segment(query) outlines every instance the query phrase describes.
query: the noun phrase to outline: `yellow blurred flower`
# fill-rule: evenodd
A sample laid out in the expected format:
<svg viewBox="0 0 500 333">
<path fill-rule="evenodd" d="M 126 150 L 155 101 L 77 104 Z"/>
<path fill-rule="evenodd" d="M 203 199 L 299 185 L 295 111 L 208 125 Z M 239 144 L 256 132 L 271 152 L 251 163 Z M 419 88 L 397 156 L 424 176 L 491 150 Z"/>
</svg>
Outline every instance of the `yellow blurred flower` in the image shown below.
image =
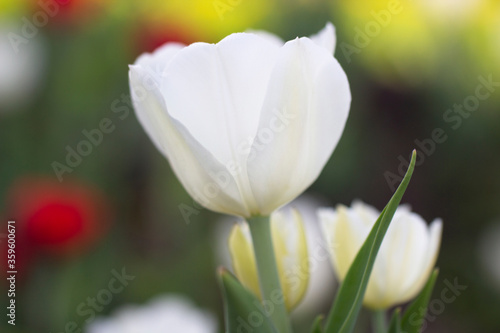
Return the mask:
<svg viewBox="0 0 500 333">
<path fill-rule="evenodd" d="M 262 0 L 242 1 L 244 0 L 216 0 L 212 1 L 200 0 L 171 0 L 167 1 L 159 0 L 145 0 L 140 3 L 140 9 L 148 22 L 153 25 L 165 26 L 165 22 L 169 22 L 170 26 L 174 21 L 193 30 L 197 31 L 200 36 L 200 40 L 210 40 L 214 42 L 235 31 L 243 31 L 255 27 L 255 24 L 267 16 L 272 10 L 273 2 Z"/>
<path fill-rule="evenodd" d="M 14 0 L 0 0 L 0 19 L 4 19 L 7 17 L 16 18 L 18 18 L 14 16 L 17 15 L 21 14 L 25 11 L 27 7 L 27 3 L 26 1 Z"/>
<path fill-rule="evenodd" d="M 349 62 L 357 57 L 379 80 L 391 84 L 407 83 L 411 85 L 420 84 L 438 75 L 441 62 L 446 61 L 449 54 L 446 49 L 453 47 L 457 39 L 462 37 L 463 31 L 479 12 L 482 5 L 486 0 L 430 0 L 414 1 L 392 0 L 360 0 L 356 1 L 340 0 L 335 9 L 340 11 L 348 35 L 347 39 L 340 43 L 337 55 L 340 59 L 344 58 Z"/>
<path fill-rule="evenodd" d="M 479 11 L 477 11 L 474 20 L 470 24 L 466 37 L 467 49 L 474 62 L 475 66 L 474 71 L 482 73 L 494 73 L 493 75 L 498 78 L 500 74 L 500 1 L 494 0 L 482 1 L 482 5 Z"/>
<path fill-rule="evenodd" d="M 351 58 L 358 57 L 378 78 L 388 82 L 405 81 L 411 83 L 417 82 L 428 76 L 432 69 L 435 61 L 436 55 L 432 28 L 424 18 L 416 2 L 389 0 L 360 0 L 356 1 L 340 0 L 338 6 L 342 13 L 349 36 L 345 42 L 338 45 L 341 53 L 337 55 L 341 60 L 344 56 L 349 63 Z M 344 43 L 351 45 L 357 50 L 353 53 L 349 54 Z"/>
<path fill-rule="evenodd" d="M 300 214 L 297 210 L 292 209 L 289 215 L 281 211 L 276 212 L 271 215 L 271 228 L 274 250 L 276 258 L 280 280 L 286 306 L 289 311 L 295 307 L 303 298 L 306 292 L 310 277 L 308 258 L 308 254 L 306 238 L 303 222 Z M 258 275 L 252 241 L 249 228 L 246 222 L 234 226 L 229 237 L 229 245 L 234 271 L 241 283 L 261 299 Z"/>
</svg>

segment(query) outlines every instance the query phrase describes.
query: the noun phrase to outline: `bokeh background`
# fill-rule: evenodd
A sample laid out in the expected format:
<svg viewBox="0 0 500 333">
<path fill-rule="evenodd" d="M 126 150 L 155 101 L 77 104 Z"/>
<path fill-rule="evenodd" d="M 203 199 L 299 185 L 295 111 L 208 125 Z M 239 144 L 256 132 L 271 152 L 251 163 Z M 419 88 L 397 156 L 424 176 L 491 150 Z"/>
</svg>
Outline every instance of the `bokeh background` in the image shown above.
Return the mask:
<svg viewBox="0 0 500 333">
<path fill-rule="evenodd" d="M 137 56 L 171 40 L 186 43 L 198 41 L 217 42 L 229 33 L 254 29 L 266 29 L 286 39 L 310 35 L 331 21 L 337 28 L 337 57 L 350 81 L 353 98 L 350 116 L 342 140 L 317 182 L 307 191 L 325 205 L 348 204 L 358 198 L 381 209 L 387 203 L 413 148 L 419 149 L 418 166 L 404 200 L 428 221 L 440 216 L 445 221 L 442 247 L 438 263 L 440 273 L 433 298 L 439 300 L 448 280 L 468 287 L 452 302 L 436 308 L 424 332 L 500 332 L 500 283 L 500 176 L 500 0 L 288 0 L 100 0 L 0 0 L 0 246 L 5 252 L 7 219 L 16 219 L 17 254 L 16 327 L 6 324 L 7 288 L 2 278 L 0 332 L 80 332 L 95 315 L 107 316 L 126 303 L 142 304 L 159 294 L 172 293 L 185 295 L 201 308 L 210 310 L 221 320 L 222 306 L 215 271 L 222 260 L 215 250 L 225 243 L 217 234 L 232 222 L 220 222 L 220 216 L 196 206 L 172 173 L 167 161 L 156 151 L 139 124 L 130 105 L 127 67 Z M 104 305 L 93 311 L 86 301 L 107 287 L 114 273 L 124 270 L 136 278 Z M 367 316 L 363 313 L 359 331 L 367 332 Z M 319 306 L 326 314 L 329 302 L 321 301 Z M 5 257 L 2 253 L 2 277 L 5 273 Z M 300 319 L 309 326 L 310 315 Z"/>
</svg>

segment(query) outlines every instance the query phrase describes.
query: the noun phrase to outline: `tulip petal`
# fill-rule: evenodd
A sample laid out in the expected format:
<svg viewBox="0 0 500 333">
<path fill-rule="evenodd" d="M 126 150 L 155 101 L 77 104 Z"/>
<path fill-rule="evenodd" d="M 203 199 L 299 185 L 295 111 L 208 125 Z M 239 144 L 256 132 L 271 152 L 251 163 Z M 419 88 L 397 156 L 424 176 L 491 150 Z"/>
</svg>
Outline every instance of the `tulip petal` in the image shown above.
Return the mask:
<svg viewBox="0 0 500 333">
<path fill-rule="evenodd" d="M 426 265 L 431 264 L 435 264 L 427 262 L 428 257 L 429 237 L 429 230 L 425 221 L 418 215 L 414 213 L 407 213 L 398 218 L 402 219 L 398 222 L 399 234 L 406 234 L 402 238 L 393 242 L 392 253 L 398 251 L 400 258 L 392 257 L 386 257 L 392 259 L 392 276 L 395 281 L 399 281 L 399 289 L 397 294 L 393 288 L 393 293 L 392 297 L 400 303 L 408 300 L 416 295 L 426 282 L 430 273 L 423 270 Z M 413 287 L 416 291 L 406 299 L 403 298 L 405 291 Z M 417 285 L 418 279 L 422 280 L 422 284 Z M 397 238 L 397 234 L 392 237 Z M 427 276 L 422 278 L 423 274 Z"/>
<path fill-rule="evenodd" d="M 274 250 L 276 258 L 278 258 L 277 263 L 280 278 L 280 282 L 284 295 L 287 308 L 289 310 L 293 309 L 303 298 L 307 290 L 310 275 L 309 273 L 308 250 L 304 226 L 302 217 L 296 209 L 292 209 L 290 213 L 292 218 L 287 218 L 284 212 L 279 211 L 272 214 L 271 219 L 271 226 Z"/>
<path fill-rule="evenodd" d="M 361 247 L 370 230 L 361 226 L 353 226 L 353 221 L 346 206 L 339 205 L 336 210 L 329 208 L 321 209 L 318 213 L 328 244 L 336 274 L 339 281 L 342 281 L 347 273 L 357 253 Z"/>
<path fill-rule="evenodd" d="M 341 67 L 331 54 L 307 38 L 300 38 L 285 44 L 281 50 L 272 75 L 262 109 L 258 129 L 248 160 L 248 173 L 252 189 L 260 211 L 265 216 L 275 209 L 290 201 L 307 188 L 316 179 L 331 155 L 340 138 L 347 119 L 351 98 L 347 78 Z"/>
<path fill-rule="evenodd" d="M 273 213 L 270 220 L 273 246 L 280 282 L 284 297 L 286 307 L 289 311 L 297 306 L 306 293 L 310 277 L 307 242 L 303 220 L 299 212 L 295 208 L 288 211 L 278 211 Z M 244 222 L 234 226 L 229 237 L 229 248 L 231 255 L 234 272 L 242 284 L 260 297 L 259 278 L 254 251 L 255 251 L 248 224 Z"/>
<path fill-rule="evenodd" d="M 142 93 L 146 90 L 145 86 L 154 89 L 161 84 L 162 73 L 176 54 L 184 47 L 182 44 L 172 43 L 168 43 L 151 54 L 147 53 L 143 54 L 135 61 L 134 65 L 129 67 L 141 68 L 145 73 L 141 74 L 141 87 L 133 87 L 130 81 L 131 87 L 132 95 Z M 161 147 L 161 132 L 157 133 L 154 122 L 149 121 L 149 112 L 140 112 L 136 110 L 136 114 L 139 121 L 146 131 L 156 147 L 162 154 L 167 154 Z M 146 96 L 143 97 L 145 100 Z"/>
<path fill-rule="evenodd" d="M 154 77 L 160 78 L 164 78 L 166 69 L 169 65 L 171 60 L 177 55 L 179 51 L 186 47 L 185 45 L 180 43 L 167 43 L 157 49 L 152 53 L 145 53 L 137 58 L 134 64 L 148 70 Z"/>
<path fill-rule="evenodd" d="M 374 308 L 384 308 L 407 301 L 405 297 L 405 291 L 414 286 L 417 279 L 423 274 L 421 269 L 426 257 L 428 237 L 428 233 L 426 223 L 421 217 L 414 213 L 410 213 L 409 210 L 399 207 L 394 217 L 390 227 L 381 247 L 370 281 L 372 285 L 371 293 L 366 295 L 366 304 Z M 421 284 L 417 291 L 423 286 Z"/>
<path fill-rule="evenodd" d="M 239 163 L 246 160 L 247 154 L 245 147 L 254 136 L 257 129 L 262 103 L 267 89 L 270 74 L 274 65 L 278 47 L 265 39 L 253 34 L 237 33 L 227 37 L 217 44 L 196 43 L 184 48 L 172 62 L 166 72 L 167 78 L 161 88 L 171 115 L 185 125 L 194 138 L 204 146 L 220 163 L 225 165 L 230 162 Z"/>
<path fill-rule="evenodd" d="M 334 53 L 336 45 L 336 32 L 335 28 L 332 23 L 328 22 L 324 28 L 319 32 L 316 34 L 310 36 L 310 39 L 316 43 L 317 44 L 325 48 L 332 54 Z"/>
<path fill-rule="evenodd" d="M 428 279 L 436 263 L 442 236 L 442 229 L 443 227 L 441 219 L 435 219 L 428 228 L 427 233 L 427 243 L 423 253 L 423 257 L 419 269 L 420 274 L 418 274 L 412 286 L 408 286 L 407 290 L 403 291 L 402 296 L 407 300 L 413 298 L 421 289 Z"/>
<path fill-rule="evenodd" d="M 152 76 L 149 71 L 140 66 L 131 66 L 129 75 L 133 101 L 137 116 L 146 131 L 158 148 L 168 159 L 175 174 L 191 196 L 201 204 L 207 208 L 215 211 L 237 215 L 247 214 L 246 208 L 242 206 L 238 190 L 233 178 L 229 174 L 224 166 L 219 163 L 209 152 L 196 141 L 182 124 L 171 116 L 167 111 L 164 100 L 159 91 L 157 78 Z"/>
<path fill-rule="evenodd" d="M 239 223 L 234 226 L 230 234 L 228 242 L 230 252 L 232 259 L 232 265 L 235 273 L 242 285 L 243 285 L 260 298 L 261 296 L 258 275 L 253 246 L 249 228 L 247 222 Z"/>
</svg>

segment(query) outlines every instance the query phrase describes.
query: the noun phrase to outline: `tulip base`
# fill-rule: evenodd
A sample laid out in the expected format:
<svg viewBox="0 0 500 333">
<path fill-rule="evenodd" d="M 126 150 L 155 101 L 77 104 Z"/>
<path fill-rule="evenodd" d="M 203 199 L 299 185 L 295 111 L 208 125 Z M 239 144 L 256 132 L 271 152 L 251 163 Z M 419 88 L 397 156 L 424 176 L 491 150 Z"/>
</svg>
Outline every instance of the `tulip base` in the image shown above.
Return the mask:
<svg viewBox="0 0 500 333">
<path fill-rule="evenodd" d="M 256 261 L 262 298 L 265 308 L 279 333 L 292 333 L 291 326 L 286 308 L 282 289 L 280 284 L 279 275 L 274 252 L 271 232 L 270 217 L 258 217 L 248 218 L 248 223 L 252 238 Z"/>
</svg>

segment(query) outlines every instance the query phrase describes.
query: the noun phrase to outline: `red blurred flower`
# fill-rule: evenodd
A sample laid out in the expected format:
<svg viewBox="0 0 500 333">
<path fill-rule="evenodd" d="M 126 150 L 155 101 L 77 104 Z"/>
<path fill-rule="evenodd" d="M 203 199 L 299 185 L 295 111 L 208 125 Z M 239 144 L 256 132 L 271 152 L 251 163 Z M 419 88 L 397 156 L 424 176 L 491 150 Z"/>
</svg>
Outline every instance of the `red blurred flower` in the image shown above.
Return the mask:
<svg viewBox="0 0 500 333">
<path fill-rule="evenodd" d="M 27 246 L 27 253 L 43 253 L 63 257 L 77 254 L 86 250 L 108 229 L 111 216 L 109 207 L 103 195 L 96 189 L 92 188 L 88 185 L 69 181 L 62 183 L 50 179 L 30 178 L 25 178 L 14 184 L 8 198 L 8 218 L 16 221 L 16 242 L 20 245 Z"/>
<path fill-rule="evenodd" d="M 102 10 L 103 3 L 98 0 L 43 0 L 39 1 L 29 0 L 30 11 L 33 15 L 32 20 L 34 24 L 39 26 L 46 22 L 51 25 L 55 24 L 74 25 L 83 22 L 92 17 Z"/>
<path fill-rule="evenodd" d="M 202 40 L 193 29 L 181 24 L 177 24 L 170 22 L 167 24 L 155 24 L 141 25 L 140 30 L 136 32 L 136 38 L 135 36 L 136 44 L 137 54 L 141 54 L 145 52 L 151 53 L 159 47 L 168 42 L 175 42 L 187 45 Z"/>
</svg>

